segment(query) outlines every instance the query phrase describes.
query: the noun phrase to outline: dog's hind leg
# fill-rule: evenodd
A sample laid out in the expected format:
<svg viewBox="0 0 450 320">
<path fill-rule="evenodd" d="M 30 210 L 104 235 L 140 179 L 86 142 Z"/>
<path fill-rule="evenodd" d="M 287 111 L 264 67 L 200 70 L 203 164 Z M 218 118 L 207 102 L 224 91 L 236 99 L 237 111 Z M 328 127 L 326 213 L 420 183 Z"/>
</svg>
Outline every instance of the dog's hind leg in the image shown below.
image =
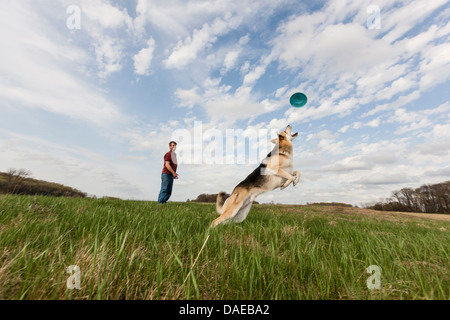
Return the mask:
<svg viewBox="0 0 450 320">
<path fill-rule="evenodd" d="M 238 223 L 240 223 L 245 220 L 251 208 L 252 204 L 253 201 L 250 199 L 246 199 L 246 200 L 233 219 L 233 222 Z"/>
<path fill-rule="evenodd" d="M 230 221 L 230 219 L 233 219 L 238 212 L 242 206 L 244 201 L 244 194 L 238 192 L 233 194 L 226 200 L 226 201 L 224 205 L 223 212 L 219 217 L 212 222 L 211 226 L 212 228 L 222 223 L 225 223 Z"/>
</svg>

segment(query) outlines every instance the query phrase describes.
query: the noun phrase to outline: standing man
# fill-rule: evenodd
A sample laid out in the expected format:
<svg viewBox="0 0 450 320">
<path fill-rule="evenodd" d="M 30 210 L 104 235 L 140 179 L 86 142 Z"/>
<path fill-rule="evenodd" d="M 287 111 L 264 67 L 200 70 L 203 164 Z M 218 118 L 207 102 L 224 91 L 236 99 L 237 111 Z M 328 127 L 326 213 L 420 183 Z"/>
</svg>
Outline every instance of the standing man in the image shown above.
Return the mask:
<svg viewBox="0 0 450 320">
<path fill-rule="evenodd" d="M 170 151 L 165 154 L 164 159 L 164 165 L 161 178 L 162 180 L 161 186 L 161 190 L 158 199 L 158 204 L 166 204 L 172 194 L 173 180 L 179 178 L 176 172 L 177 168 L 177 160 L 175 151 L 176 149 L 177 143 L 173 141 L 169 142 Z"/>
</svg>

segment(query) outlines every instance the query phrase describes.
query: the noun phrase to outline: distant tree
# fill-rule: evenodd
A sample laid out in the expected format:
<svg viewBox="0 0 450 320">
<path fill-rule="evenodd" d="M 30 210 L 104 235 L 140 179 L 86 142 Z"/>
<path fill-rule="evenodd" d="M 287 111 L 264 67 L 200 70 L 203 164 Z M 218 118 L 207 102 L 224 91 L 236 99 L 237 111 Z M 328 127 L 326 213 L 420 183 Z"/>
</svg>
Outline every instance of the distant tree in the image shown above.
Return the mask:
<svg viewBox="0 0 450 320">
<path fill-rule="evenodd" d="M 215 203 L 217 198 L 217 195 L 219 194 L 200 194 L 195 200 L 191 200 L 191 202 L 198 202 L 211 203 Z"/>
<path fill-rule="evenodd" d="M 6 193 L 10 193 L 12 194 L 16 193 L 16 192 L 18 188 L 23 182 L 26 178 L 31 176 L 31 172 L 25 169 L 19 169 L 19 170 L 11 168 L 6 174 Z"/>
<path fill-rule="evenodd" d="M 353 205 L 344 203 L 334 202 L 319 202 L 311 203 L 307 202 L 307 205 L 313 205 L 328 206 L 332 206 L 349 207 L 353 207 Z"/>
<path fill-rule="evenodd" d="M 366 207 L 376 210 L 387 211 L 418 212 L 429 213 L 450 213 L 450 181 L 445 182 L 432 185 L 426 184 L 415 189 L 409 188 L 404 188 L 398 191 L 393 191 L 390 197 L 385 201 L 381 201 L 371 206 Z"/>
<path fill-rule="evenodd" d="M 189 201 L 189 198 L 187 202 L 196 202 L 211 203 L 215 203 L 217 199 L 218 194 L 200 194 L 196 199 L 192 200 Z M 226 193 L 224 196 L 224 199 L 227 199 L 231 195 Z M 253 204 L 260 204 L 256 201 L 254 201 Z"/>
<path fill-rule="evenodd" d="M 60 184 L 28 178 L 31 174 L 28 170 L 22 169 L 19 170 L 15 169 L 10 169 L 5 173 L 0 171 L 0 193 L 18 194 L 27 195 L 40 195 L 74 197 L 85 197 L 88 195 L 81 191 Z"/>
</svg>

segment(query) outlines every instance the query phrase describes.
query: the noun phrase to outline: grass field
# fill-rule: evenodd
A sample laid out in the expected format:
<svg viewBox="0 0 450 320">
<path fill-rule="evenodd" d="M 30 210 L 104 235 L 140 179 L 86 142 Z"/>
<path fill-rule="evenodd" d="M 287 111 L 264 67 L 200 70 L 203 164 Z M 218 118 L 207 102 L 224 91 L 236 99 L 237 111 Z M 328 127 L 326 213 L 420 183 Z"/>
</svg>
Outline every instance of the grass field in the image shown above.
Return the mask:
<svg viewBox="0 0 450 320">
<path fill-rule="evenodd" d="M 0 195 L 0 299 L 345 299 L 450 299 L 449 255 L 450 243 L 450 220 L 448 215 L 419 215 L 379 212 L 355 208 L 319 206 L 255 205 L 244 223 L 225 225 L 209 231 L 209 225 L 216 216 L 214 204 L 170 203 L 162 207 L 154 202 Z M 368 290 L 367 280 L 371 275 L 366 270 L 371 264 L 381 267 L 381 289 Z M 66 269 L 72 265 L 79 266 L 81 273 L 81 289 L 67 289 L 67 280 L 70 276 Z M 183 287 L 183 283 L 208 234 L 210 238 Z"/>
</svg>

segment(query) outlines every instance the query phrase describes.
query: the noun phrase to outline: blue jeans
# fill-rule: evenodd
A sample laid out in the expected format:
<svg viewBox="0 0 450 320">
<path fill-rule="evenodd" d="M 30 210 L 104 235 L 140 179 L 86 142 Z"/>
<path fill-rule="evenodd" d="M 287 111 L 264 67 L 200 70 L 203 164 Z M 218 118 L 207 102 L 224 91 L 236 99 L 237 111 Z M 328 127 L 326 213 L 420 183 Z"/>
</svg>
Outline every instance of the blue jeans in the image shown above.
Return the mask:
<svg viewBox="0 0 450 320">
<path fill-rule="evenodd" d="M 172 193 L 173 182 L 174 178 L 172 174 L 168 174 L 162 173 L 161 177 L 161 181 L 162 180 L 160 193 L 158 199 L 158 203 L 162 204 L 166 203 L 169 199 Z"/>
</svg>

